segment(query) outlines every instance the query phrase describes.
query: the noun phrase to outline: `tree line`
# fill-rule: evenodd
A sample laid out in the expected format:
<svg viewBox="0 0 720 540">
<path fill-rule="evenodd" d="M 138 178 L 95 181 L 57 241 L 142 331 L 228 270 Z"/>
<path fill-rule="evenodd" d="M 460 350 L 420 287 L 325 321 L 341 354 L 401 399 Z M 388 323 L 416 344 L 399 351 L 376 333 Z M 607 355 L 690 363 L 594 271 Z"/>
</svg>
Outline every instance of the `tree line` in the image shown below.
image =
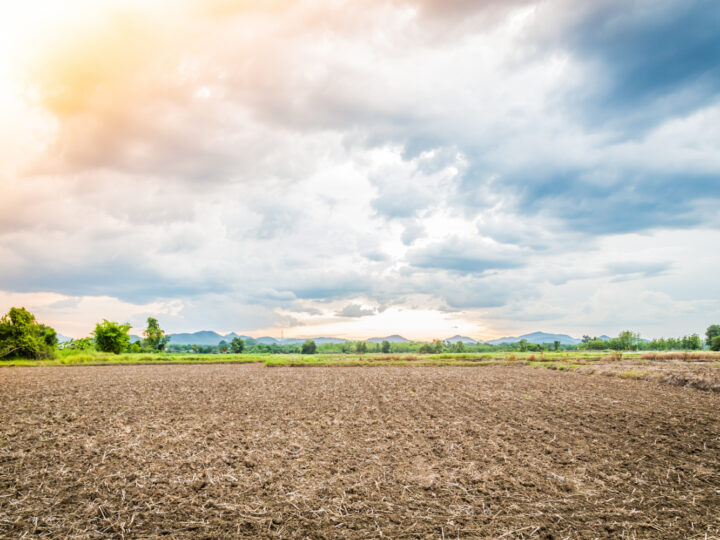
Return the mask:
<svg viewBox="0 0 720 540">
<path fill-rule="evenodd" d="M 129 332 L 132 325 L 105 320 L 99 322 L 90 336 L 60 344 L 55 330 L 49 326 L 38 322 L 35 316 L 24 308 L 13 307 L 0 318 L 0 360 L 11 358 L 47 359 L 54 358 L 59 347 L 69 351 L 98 351 L 117 354 L 151 352 L 214 354 L 234 353 L 317 354 L 417 353 L 422 354 L 504 352 L 534 352 L 572 350 L 698 350 L 705 346 L 715 351 L 720 351 L 720 325 L 716 324 L 707 328 L 704 340 L 697 334 L 674 338 L 662 338 L 651 340 L 642 340 L 637 332 L 623 331 L 616 338 L 602 339 L 585 335 L 579 345 L 562 345 L 559 341 L 543 344 L 533 344 L 524 339 L 517 342 L 494 345 L 482 343 L 449 342 L 435 339 L 432 343 L 420 342 L 405 342 L 391 343 L 386 340 L 378 344 L 361 341 L 323 344 L 317 345 L 311 338 L 300 344 L 285 345 L 260 343 L 250 337 L 246 340 L 236 337 L 229 342 L 221 341 L 217 346 L 203 345 L 173 345 L 156 318 L 148 317 L 143 339 L 132 341 Z"/>
</svg>

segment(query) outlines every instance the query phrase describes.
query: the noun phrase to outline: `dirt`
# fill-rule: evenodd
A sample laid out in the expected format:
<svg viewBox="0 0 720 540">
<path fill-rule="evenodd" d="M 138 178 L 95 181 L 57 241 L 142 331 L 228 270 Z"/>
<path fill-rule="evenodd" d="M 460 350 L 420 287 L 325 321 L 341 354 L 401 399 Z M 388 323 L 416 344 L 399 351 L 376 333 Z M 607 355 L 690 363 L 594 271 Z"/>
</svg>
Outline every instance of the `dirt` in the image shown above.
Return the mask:
<svg viewBox="0 0 720 540">
<path fill-rule="evenodd" d="M 648 381 L 513 367 L 270 368 L 250 365 L 59 367 L 0 369 L 0 537 L 210 537 L 365 538 L 717 538 L 720 533 L 720 394 Z"/>
</svg>

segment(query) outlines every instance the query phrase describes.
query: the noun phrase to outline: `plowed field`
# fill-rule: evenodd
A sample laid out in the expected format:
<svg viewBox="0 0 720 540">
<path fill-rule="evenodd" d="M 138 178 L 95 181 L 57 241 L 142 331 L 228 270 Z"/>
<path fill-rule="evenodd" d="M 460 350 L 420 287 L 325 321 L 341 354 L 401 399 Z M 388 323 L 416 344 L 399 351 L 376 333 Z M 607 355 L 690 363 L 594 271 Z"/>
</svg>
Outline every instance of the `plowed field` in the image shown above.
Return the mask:
<svg viewBox="0 0 720 540">
<path fill-rule="evenodd" d="M 251 365 L 60 367 L 0 369 L 0 537 L 129 537 L 458 538 L 594 538 L 601 537 L 703 538 L 720 536 L 720 393 L 663 385 L 654 382 L 514 367 L 477 367 L 271 368 Z"/>
</svg>

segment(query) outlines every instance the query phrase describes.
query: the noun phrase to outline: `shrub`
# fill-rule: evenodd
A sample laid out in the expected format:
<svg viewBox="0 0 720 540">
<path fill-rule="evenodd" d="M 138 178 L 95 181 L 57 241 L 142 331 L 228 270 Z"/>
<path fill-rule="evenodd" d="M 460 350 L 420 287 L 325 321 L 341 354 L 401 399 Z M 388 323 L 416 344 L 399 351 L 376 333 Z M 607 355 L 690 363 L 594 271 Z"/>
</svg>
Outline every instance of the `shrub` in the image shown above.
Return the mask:
<svg viewBox="0 0 720 540">
<path fill-rule="evenodd" d="M 239 354 L 243 352 L 245 348 L 245 344 L 244 340 L 239 337 L 234 337 L 232 341 L 231 340 L 230 348 L 233 353 Z"/>
<path fill-rule="evenodd" d="M 57 333 L 50 327 L 37 322 L 35 316 L 24 308 L 13 307 L 0 320 L 0 358 L 7 357 L 17 357 L 35 359 L 52 358 L 55 354 L 55 348 L 57 344 Z"/>
<path fill-rule="evenodd" d="M 315 354 L 317 350 L 317 348 L 316 343 L 312 340 L 308 339 L 302 344 L 301 351 L 302 354 Z"/>
<path fill-rule="evenodd" d="M 716 351 L 720 351 L 720 335 L 712 338 L 710 346 L 711 350 Z"/>
<path fill-rule="evenodd" d="M 128 324 L 121 324 L 105 320 L 101 323 L 98 323 L 93 334 L 98 350 L 105 352 L 109 352 L 119 354 L 129 347 L 130 341 L 130 337 L 128 333 L 132 325 Z"/>
</svg>

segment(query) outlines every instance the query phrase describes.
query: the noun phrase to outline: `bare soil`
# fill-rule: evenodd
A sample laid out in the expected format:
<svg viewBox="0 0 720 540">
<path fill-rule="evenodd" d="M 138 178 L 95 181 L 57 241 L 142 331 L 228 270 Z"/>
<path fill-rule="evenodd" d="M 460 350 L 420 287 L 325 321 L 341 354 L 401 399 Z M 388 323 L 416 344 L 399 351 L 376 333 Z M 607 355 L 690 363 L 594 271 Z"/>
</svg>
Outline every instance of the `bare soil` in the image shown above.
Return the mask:
<svg viewBox="0 0 720 540">
<path fill-rule="evenodd" d="M 250 365 L 179 365 L 54 368 L 10 368 L 0 370 L 0 537 L 110 537 L 467 538 L 717 538 L 720 534 L 720 394 L 640 380 L 514 367 L 476 367 L 272 368 Z"/>
</svg>

